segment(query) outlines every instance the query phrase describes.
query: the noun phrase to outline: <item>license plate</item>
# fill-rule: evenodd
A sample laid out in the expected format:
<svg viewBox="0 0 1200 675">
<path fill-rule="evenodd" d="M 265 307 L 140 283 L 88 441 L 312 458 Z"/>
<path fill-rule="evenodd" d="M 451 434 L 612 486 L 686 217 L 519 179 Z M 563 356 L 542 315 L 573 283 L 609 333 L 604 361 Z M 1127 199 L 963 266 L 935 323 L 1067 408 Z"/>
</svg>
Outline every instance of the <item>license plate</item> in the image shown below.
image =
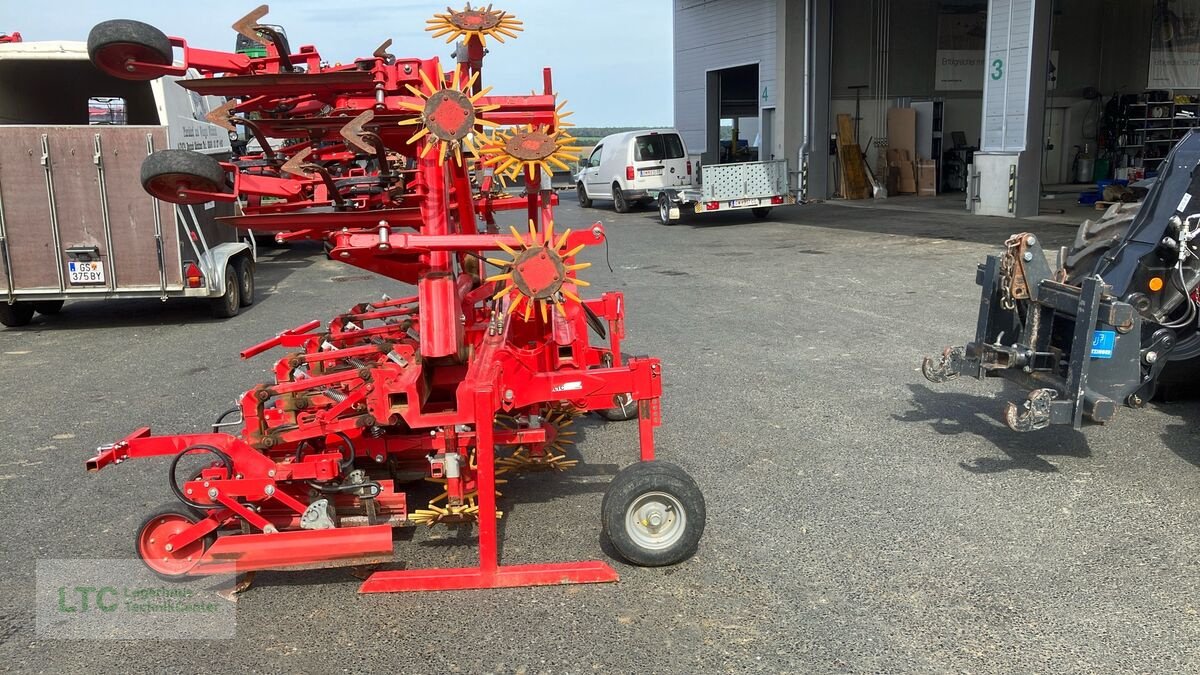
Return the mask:
<svg viewBox="0 0 1200 675">
<path fill-rule="evenodd" d="M 68 261 L 69 282 L 73 284 L 85 284 L 104 283 L 105 280 L 102 262 L 98 261 L 91 261 L 87 262 L 77 261 Z"/>
<path fill-rule="evenodd" d="M 731 200 L 729 203 L 730 207 L 758 206 L 759 200 L 757 199 L 740 199 L 738 200 Z"/>
<path fill-rule="evenodd" d="M 655 168 L 651 169 L 639 169 L 639 175 L 643 177 L 650 176 L 659 176 L 663 174 L 663 168 Z"/>
</svg>

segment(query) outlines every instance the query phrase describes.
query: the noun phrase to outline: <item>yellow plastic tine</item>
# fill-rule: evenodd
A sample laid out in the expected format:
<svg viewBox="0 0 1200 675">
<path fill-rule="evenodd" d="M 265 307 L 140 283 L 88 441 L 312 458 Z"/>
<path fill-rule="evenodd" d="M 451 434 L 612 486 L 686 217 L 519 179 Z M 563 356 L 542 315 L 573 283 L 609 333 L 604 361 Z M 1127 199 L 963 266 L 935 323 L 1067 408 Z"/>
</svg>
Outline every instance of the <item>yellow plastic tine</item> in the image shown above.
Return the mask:
<svg viewBox="0 0 1200 675">
<path fill-rule="evenodd" d="M 415 142 L 426 135 L 430 133 L 428 128 L 423 127 L 411 136 L 406 142 L 406 144 L 411 144 Z"/>
<path fill-rule="evenodd" d="M 592 262 L 585 262 L 569 265 L 564 268 L 568 271 L 575 271 L 579 270 L 586 269 L 592 266 Z"/>
<path fill-rule="evenodd" d="M 575 285 L 579 287 L 589 287 L 591 286 L 590 282 L 585 281 L 577 278 L 574 278 L 569 281 Z"/>
<path fill-rule="evenodd" d="M 514 257 L 514 260 L 518 255 L 517 251 L 511 248 L 501 241 L 497 240 L 496 242 L 497 246 Z"/>
<path fill-rule="evenodd" d="M 512 261 L 487 257 L 489 258 L 485 258 L 487 262 L 500 267 L 507 267 L 512 265 Z"/>
<path fill-rule="evenodd" d="M 553 248 L 560 250 L 564 247 L 568 236 L 572 230 L 568 227 L 561 235 L 558 241 Z"/>
<path fill-rule="evenodd" d="M 579 296 L 564 288 L 560 289 L 564 297 L 577 303 L 583 303 Z"/>
<path fill-rule="evenodd" d="M 541 316 L 543 323 L 548 323 L 549 320 L 546 301 L 544 299 L 538 301 L 540 310 Z"/>
<path fill-rule="evenodd" d="M 510 226 L 510 229 L 513 235 L 517 240 L 523 248 L 529 248 L 529 245 L 526 244 L 519 231 L 514 226 Z"/>
<path fill-rule="evenodd" d="M 485 278 L 485 282 L 507 281 L 512 280 L 513 274 L 510 272 L 490 276 Z"/>
<path fill-rule="evenodd" d="M 506 295 L 516 287 L 512 285 L 506 285 L 505 287 L 493 295 L 492 298 L 494 300 L 498 299 Z"/>
<path fill-rule="evenodd" d="M 573 257 L 583 250 L 586 246 L 586 244 L 581 244 L 567 252 L 562 255 L 563 259 Z"/>
</svg>

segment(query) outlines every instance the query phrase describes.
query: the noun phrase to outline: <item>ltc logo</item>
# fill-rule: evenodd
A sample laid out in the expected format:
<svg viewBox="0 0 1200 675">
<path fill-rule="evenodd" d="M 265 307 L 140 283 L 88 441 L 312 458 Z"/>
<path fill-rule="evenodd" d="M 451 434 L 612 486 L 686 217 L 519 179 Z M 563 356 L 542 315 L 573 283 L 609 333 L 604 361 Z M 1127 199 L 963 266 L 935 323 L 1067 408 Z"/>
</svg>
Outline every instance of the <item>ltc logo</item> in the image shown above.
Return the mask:
<svg viewBox="0 0 1200 675">
<path fill-rule="evenodd" d="M 58 587 L 58 611 L 68 613 L 87 612 L 94 608 L 106 612 L 113 612 L 120 606 L 119 599 L 121 594 L 117 589 L 109 586 L 99 588 L 78 586 L 71 590 L 66 587 Z"/>
<path fill-rule="evenodd" d="M 1109 359 L 1113 357 L 1113 352 L 1115 344 L 1115 338 L 1116 332 L 1109 330 L 1098 330 L 1094 332 L 1091 346 L 1090 355 L 1092 358 L 1105 359 Z"/>
</svg>

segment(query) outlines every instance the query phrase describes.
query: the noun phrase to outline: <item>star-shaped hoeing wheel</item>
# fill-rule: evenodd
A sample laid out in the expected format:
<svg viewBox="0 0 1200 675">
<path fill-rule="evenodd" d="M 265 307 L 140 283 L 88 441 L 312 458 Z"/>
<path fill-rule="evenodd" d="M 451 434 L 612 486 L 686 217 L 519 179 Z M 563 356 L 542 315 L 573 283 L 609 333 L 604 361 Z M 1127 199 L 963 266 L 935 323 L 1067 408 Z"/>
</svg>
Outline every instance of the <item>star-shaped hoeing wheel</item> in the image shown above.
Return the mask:
<svg viewBox="0 0 1200 675">
<path fill-rule="evenodd" d="M 578 304 L 583 300 L 566 286 L 586 287 L 591 284 L 577 278 L 575 273 L 591 266 L 589 262 L 567 264 L 586 246 L 582 244 L 566 251 L 566 243 L 571 230 L 567 228 L 555 241 L 553 221 L 548 221 L 540 234 L 531 219 L 527 239 L 514 227 L 509 228 L 520 246 L 519 251 L 498 240 L 496 245 L 511 256 L 511 260 L 488 257 L 486 261 L 508 271 L 485 278 L 485 282 L 501 282 L 505 285 L 493 295 L 493 299 L 513 296 L 507 312 L 514 316 L 520 307 L 524 307 L 523 320 L 530 321 L 536 304 L 543 322 L 549 322 L 548 308 L 552 305 L 565 317 L 564 303 L 568 301 Z"/>
<path fill-rule="evenodd" d="M 523 22 L 517 19 L 515 15 L 501 10 L 493 10 L 491 4 L 475 9 L 468 2 L 463 10 L 457 10 L 447 7 L 444 14 L 435 14 L 434 18 L 427 20 L 426 31 L 432 32 L 435 38 L 446 36 L 446 44 L 463 37 L 468 40 L 478 37 L 481 46 L 486 46 L 486 37 L 492 37 L 502 43 L 506 42 L 503 37 L 516 38 L 518 33 L 523 31 Z"/>
<path fill-rule="evenodd" d="M 502 178 L 515 179 L 524 171 L 532 172 L 539 169 L 551 175 L 557 169 L 570 172 L 572 168 L 566 163 L 578 160 L 583 147 L 572 145 L 576 140 L 563 129 L 571 125 L 561 120 L 573 113 L 562 113 L 565 101 L 556 108 L 554 123 L 549 125 L 531 125 L 496 130 L 476 144 L 469 140 L 466 146 L 481 158 L 484 165 L 494 167 L 494 172 Z"/>
<path fill-rule="evenodd" d="M 511 456 L 496 459 L 497 473 L 544 471 L 564 471 L 578 465 L 578 460 L 567 458 L 567 448 L 575 442 L 569 438 L 576 435 L 575 431 L 568 429 L 582 413 L 572 408 L 554 408 L 543 418 L 542 423 L 547 433 L 547 442 L 536 447 L 518 446 Z"/>
<path fill-rule="evenodd" d="M 439 61 L 436 67 L 436 85 L 423 70 L 418 71 L 424 87 L 419 88 L 409 84 L 404 85 L 420 102 L 400 101 L 400 107 L 419 113 L 417 117 L 399 122 L 400 125 L 422 125 L 421 129 L 414 133 L 405 143 L 411 144 L 421 140 L 426 141 L 418 155 L 424 159 L 436 146 L 439 167 L 452 152 L 457 164 L 462 165 L 462 152 L 465 140 L 476 132 L 477 126 L 498 127 L 497 123 L 481 118 L 481 114 L 499 107 L 498 105 L 477 105 L 478 101 L 492 89 L 487 87 L 474 94 L 470 93 L 479 75 L 475 73 L 465 80 L 461 80 L 460 69 L 456 68 L 448 85 Z"/>
</svg>

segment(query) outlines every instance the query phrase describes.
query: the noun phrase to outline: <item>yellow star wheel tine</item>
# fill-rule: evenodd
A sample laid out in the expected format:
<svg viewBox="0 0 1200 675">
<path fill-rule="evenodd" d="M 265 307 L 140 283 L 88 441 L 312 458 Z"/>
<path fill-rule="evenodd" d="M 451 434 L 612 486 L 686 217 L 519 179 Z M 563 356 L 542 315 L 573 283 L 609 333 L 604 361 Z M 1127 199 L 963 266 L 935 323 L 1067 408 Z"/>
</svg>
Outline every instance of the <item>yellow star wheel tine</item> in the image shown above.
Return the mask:
<svg viewBox="0 0 1200 675">
<path fill-rule="evenodd" d="M 516 286 L 508 285 L 493 295 L 492 298 L 493 300 L 498 299 L 506 295 L 513 290 Z"/>
<path fill-rule="evenodd" d="M 562 317 L 566 319 L 566 313 L 563 305 L 556 297 L 554 300 L 554 304 L 556 308 Z"/>
<path fill-rule="evenodd" d="M 409 83 L 405 83 L 406 89 L 413 93 L 416 97 L 424 99 L 427 96 L 416 87 Z"/>
<path fill-rule="evenodd" d="M 514 260 L 519 254 L 513 249 L 508 246 L 498 239 L 496 242 L 497 246 L 514 257 Z"/>
<path fill-rule="evenodd" d="M 562 255 L 563 259 L 571 258 L 575 256 L 585 248 L 586 248 L 586 244 L 581 244 L 567 252 Z"/>
<path fill-rule="evenodd" d="M 496 32 L 492 35 L 503 42 L 499 34 L 503 34 L 511 38 L 517 38 L 518 34 L 507 28 L 502 25 L 497 25 L 494 30 Z"/>
<path fill-rule="evenodd" d="M 572 229 L 568 228 L 564 231 L 563 231 L 558 241 L 554 246 L 555 249 L 561 251 L 564 247 L 571 230 Z"/>
<path fill-rule="evenodd" d="M 420 152 L 419 153 L 419 157 L 423 159 L 427 156 L 431 149 L 434 147 L 432 143 L 425 143 Z"/>
<path fill-rule="evenodd" d="M 579 287 L 589 287 L 591 286 L 590 282 L 585 281 L 577 278 L 571 278 L 570 282 Z"/>
<path fill-rule="evenodd" d="M 423 124 L 424 120 L 419 117 L 415 117 L 410 119 L 397 122 L 397 126 L 405 126 L 410 125 Z"/>
<path fill-rule="evenodd" d="M 511 158 L 506 158 L 500 165 L 496 170 L 499 172 L 503 172 L 508 171 L 509 168 L 515 164 L 519 164 L 519 160 Z"/>
<path fill-rule="evenodd" d="M 528 219 L 528 227 L 530 238 L 531 245 L 538 243 L 540 239 L 536 226 L 534 219 Z"/>
<path fill-rule="evenodd" d="M 544 233 L 543 243 L 548 246 L 552 245 L 553 239 L 554 221 L 552 220 L 548 220 L 545 228 Z"/>
<path fill-rule="evenodd" d="M 483 113 L 498 109 L 503 106 L 497 104 L 489 104 L 491 105 L 477 106 L 476 109 L 476 113 Z"/>
<path fill-rule="evenodd" d="M 405 101 L 401 101 L 397 104 L 401 107 L 415 112 L 424 112 L 424 104 L 418 104 Z"/>
<path fill-rule="evenodd" d="M 532 316 L 533 302 L 526 302 L 526 305 L 523 317 L 524 322 L 529 322 Z"/>
<path fill-rule="evenodd" d="M 525 242 L 520 233 L 514 226 L 510 226 L 510 230 L 514 237 L 522 247 L 526 249 L 530 248 L 530 245 Z"/>
<path fill-rule="evenodd" d="M 485 279 L 485 282 L 506 281 L 512 280 L 514 274 L 511 273 L 507 273 L 490 276 Z"/>
<path fill-rule="evenodd" d="M 501 267 L 507 267 L 512 265 L 512 261 L 487 257 L 489 258 L 485 258 L 486 261 L 494 265 Z"/>
<path fill-rule="evenodd" d="M 544 323 L 548 323 L 549 319 L 547 306 L 547 302 L 544 300 L 539 300 L 538 302 L 541 318 Z"/>
<path fill-rule="evenodd" d="M 438 85 L 435 90 L 439 90 L 445 87 L 445 75 L 442 69 L 440 59 L 435 64 L 436 75 L 437 77 L 436 81 Z"/>
<path fill-rule="evenodd" d="M 521 304 L 524 299 L 525 301 L 525 296 L 518 294 L 512 301 L 509 307 L 508 312 L 510 316 L 514 314 L 516 310 Z"/>
<path fill-rule="evenodd" d="M 582 303 L 580 297 L 564 288 L 560 289 L 560 290 L 564 296 L 568 299 L 573 301 L 577 303 Z"/>
<path fill-rule="evenodd" d="M 570 171 L 570 167 L 552 155 L 553 156 L 548 157 L 547 161 L 553 164 L 563 171 Z"/>
<path fill-rule="evenodd" d="M 434 86 L 432 82 L 429 77 L 423 69 L 419 69 L 418 73 L 422 81 L 426 86 L 428 91 L 427 95 L 430 95 L 436 92 L 438 88 Z"/>
<path fill-rule="evenodd" d="M 500 127 L 501 125 L 493 121 L 481 118 L 477 118 L 476 123 L 489 127 Z"/>
<path fill-rule="evenodd" d="M 592 262 L 584 262 L 565 266 L 565 270 L 570 271 L 575 271 L 579 270 L 586 269 L 592 266 Z"/>
<path fill-rule="evenodd" d="M 492 37 L 501 43 L 505 43 L 504 39 L 499 32 L 500 30 L 498 26 L 493 29 Z"/>
<path fill-rule="evenodd" d="M 459 167 L 463 165 L 462 158 L 461 143 L 455 143 L 453 147 L 454 149 L 455 162 Z"/>
<path fill-rule="evenodd" d="M 455 90 L 460 90 L 460 68 L 455 67 L 453 73 L 451 88 Z"/>
<path fill-rule="evenodd" d="M 535 164 L 548 174 L 552 176 L 554 172 L 552 168 L 544 161 L 538 160 Z"/>
<path fill-rule="evenodd" d="M 463 86 L 463 91 L 469 91 L 474 84 L 478 79 L 480 74 L 479 71 L 474 71 Z M 473 104 L 482 94 L 477 94 L 469 97 Z"/>
<path fill-rule="evenodd" d="M 439 29 L 436 27 L 428 27 L 424 30 L 429 31 L 437 31 L 432 33 L 431 38 L 439 38 L 445 35 L 458 32 L 453 28 L 448 28 L 444 27 Z"/>
<path fill-rule="evenodd" d="M 447 37 L 444 44 L 448 44 L 452 42 L 456 39 L 462 34 L 458 32 L 457 32 Z"/>
<path fill-rule="evenodd" d="M 417 141 L 428 134 L 429 134 L 429 128 L 422 128 L 412 135 L 406 142 L 406 144 L 411 144 Z"/>
</svg>

